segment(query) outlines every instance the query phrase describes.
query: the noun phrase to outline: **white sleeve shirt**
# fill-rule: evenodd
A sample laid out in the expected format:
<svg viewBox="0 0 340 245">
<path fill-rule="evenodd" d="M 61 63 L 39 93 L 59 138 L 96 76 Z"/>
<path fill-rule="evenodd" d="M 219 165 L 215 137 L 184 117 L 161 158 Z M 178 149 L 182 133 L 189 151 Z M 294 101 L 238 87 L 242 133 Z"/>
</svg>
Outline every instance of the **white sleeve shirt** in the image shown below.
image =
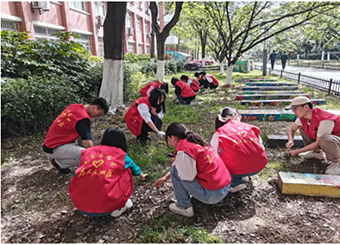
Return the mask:
<svg viewBox="0 0 340 245">
<path fill-rule="evenodd" d="M 219 145 L 219 136 L 217 132 L 215 132 L 212 137 L 211 142 L 210 140 L 210 144 L 212 148 L 213 149 L 214 149 L 216 153 L 218 153 Z"/>
<path fill-rule="evenodd" d="M 178 175 L 182 180 L 187 181 L 193 181 L 195 178 L 197 174 L 196 162 L 193 158 L 183 151 L 178 151 L 176 155 L 175 161 L 172 164 L 177 167 L 176 168 L 178 172 Z"/>
<path fill-rule="evenodd" d="M 138 104 L 137 108 L 139 113 L 145 122 L 146 123 L 150 122 L 151 120 L 151 114 L 150 114 L 148 105 L 144 103 L 140 103 L 142 104 Z"/>
<path fill-rule="evenodd" d="M 335 122 L 331 120 L 324 120 L 320 122 L 317 132 L 317 136 L 318 138 L 325 135 L 330 134 L 331 134 L 335 126 Z M 302 124 L 299 118 L 297 118 L 295 122 L 299 127 L 302 127 Z"/>
</svg>

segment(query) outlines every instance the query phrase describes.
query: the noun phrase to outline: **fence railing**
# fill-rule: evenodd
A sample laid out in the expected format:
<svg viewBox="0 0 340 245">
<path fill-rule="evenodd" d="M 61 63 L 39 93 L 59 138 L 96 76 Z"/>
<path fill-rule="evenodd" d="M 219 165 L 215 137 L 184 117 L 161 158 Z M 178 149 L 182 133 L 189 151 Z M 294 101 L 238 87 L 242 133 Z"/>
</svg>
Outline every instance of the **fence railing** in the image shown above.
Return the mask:
<svg viewBox="0 0 340 245">
<path fill-rule="evenodd" d="M 294 73 L 282 70 L 275 70 L 277 69 L 272 70 L 268 67 L 268 72 L 269 74 L 274 75 L 285 78 L 289 80 L 295 81 L 299 84 L 303 84 L 307 86 L 311 87 L 324 91 L 328 92 L 328 94 L 333 94 L 339 96 L 340 96 L 340 81 L 338 80 L 315 77 L 301 74 L 302 73 Z M 262 66 L 256 65 L 253 67 L 258 70 L 262 70 Z"/>
</svg>

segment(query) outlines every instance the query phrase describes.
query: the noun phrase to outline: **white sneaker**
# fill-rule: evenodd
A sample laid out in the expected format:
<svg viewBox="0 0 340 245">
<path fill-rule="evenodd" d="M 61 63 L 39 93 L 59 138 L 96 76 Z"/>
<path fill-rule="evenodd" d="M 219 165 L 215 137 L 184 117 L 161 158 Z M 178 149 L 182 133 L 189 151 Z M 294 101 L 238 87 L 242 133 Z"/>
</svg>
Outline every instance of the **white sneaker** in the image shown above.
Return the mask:
<svg viewBox="0 0 340 245">
<path fill-rule="evenodd" d="M 329 161 L 327 162 L 331 164 L 326 168 L 325 174 L 336 175 L 340 175 L 340 164 L 335 162 L 331 162 Z"/>
<path fill-rule="evenodd" d="M 242 177 L 242 180 L 245 182 L 249 182 L 250 180 L 249 176 L 244 176 L 246 177 Z"/>
<path fill-rule="evenodd" d="M 314 158 L 319 160 L 323 160 L 325 159 L 325 155 L 324 152 L 320 151 L 321 152 L 309 151 L 307 152 L 299 153 L 298 156 L 299 156 L 306 159 Z"/>
<path fill-rule="evenodd" d="M 233 193 L 234 193 L 242 190 L 248 187 L 244 184 L 240 184 L 234 187 L 232 187 L 228 190 Z"/>
<path fill-rule="evenodd" d="M 123 208 L 121 208 L 117 210 L 112 211 L 111 214 L 112 217 L 118 217 L 128 209 L 132 207 L 133 205 L 132 201 L 130 200 L 132 199 L 128 199 L 128 200 Z"/>
<path fill-rule="evenodd" d="M 184 216 L 189 217 L 195 216 L 194 215 L 193 207 L 192 206 L 188 208 L 184 209 L 177 206 L 176 203 L 173 203 L 169 205 L 169 208 L 171 212 Z"/>
</svg>

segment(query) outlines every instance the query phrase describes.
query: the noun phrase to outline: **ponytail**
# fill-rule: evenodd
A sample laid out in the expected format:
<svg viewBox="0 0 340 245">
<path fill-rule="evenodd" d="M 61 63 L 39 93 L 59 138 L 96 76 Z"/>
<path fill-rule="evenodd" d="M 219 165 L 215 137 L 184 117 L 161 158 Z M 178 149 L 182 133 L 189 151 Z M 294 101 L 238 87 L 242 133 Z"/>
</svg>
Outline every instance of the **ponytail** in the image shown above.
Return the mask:
<svg viewBox="0 0 340 245">
<path fill-rule="evenodd" d="M 179 123 L 172 123 L 172 124 L 168 126 L 165 137 L 167 146 L 169 146 L 168 143 L 168 137 L 175 136 L 179 138 L 180 140 L 187 139 L 189 142 L 201 145 L 202 146 L 209 146 L 209 143 L 207 143 L 197 134 L 187 130 L 187 129 L 183 124 Z"/>
<path fill-rule="evenodd" d="M 233 116 L 239 114 L 237 110 L 233 108 L 228 107 L 224 107 L 226 108 L 221 109 L 220 114 L 216 117 L 215 122 L 215 128 L 216 130 L 221 127 L 227 123 L 231 120 Z"/>
</svg>

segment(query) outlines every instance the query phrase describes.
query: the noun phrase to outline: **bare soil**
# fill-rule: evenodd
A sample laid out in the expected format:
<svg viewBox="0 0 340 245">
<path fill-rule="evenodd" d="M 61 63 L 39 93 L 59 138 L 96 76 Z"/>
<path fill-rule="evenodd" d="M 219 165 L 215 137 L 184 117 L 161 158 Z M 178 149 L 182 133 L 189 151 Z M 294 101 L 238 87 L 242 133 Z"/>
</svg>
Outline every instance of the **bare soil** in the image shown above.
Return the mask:
<svg viewBox="0 0 340 245">
<path fill-rule="evenodd" d="M 143 183 L 136 179 L 134 192 L 132 199 L 134 206 L 120 217 L 89 218 L 82 215 L 73 205 L 68 195 L 67 188 L 72 175 L 59 175 L 47 159 L 41 148 L 44 134 L 23 138 L 13 138 L 2 141 L 2 151 L 12 153 L 14 156 L 1 165 L 1 243 L 135 243 L 143 226 L 150 220 L 169 212 L 168 205 L 175 200 L 171 182 L 166 183 L 162 188 L 155 190 L 154 183 L 148 182 Z M 198 226 L 204 228 L 227 243 L 340 243 L 340 199 L 320 197 L 290 196 L 282 195 L 277 185 L 277 176 L 274 169 L 274 174 L 264 178 L 257 176 L 252 177 L 247 189 L 239 193 L 231 193 L 220 203 L 216 205 L 205 205 L 193 199 L 195 215 L 193 218 L 179 217 L 183 224 Z M 323 173 L 326 167 L 324 163 L 314 160 L 306 161 L 296 158 L 286 157 L 284 149 L 266 149 L 270 163 L 277 160 L 286 162 L 288 167 L 296 172 Z M 98 144 L 104 129 L 113 122 L 118 125 L 124 123 L 118 113 L 117 115 L 94 120 L 94 142 Z M 285 134 L 286 128 L 291 124 L 288 122 L 252 122 L 255 124 L 276 134 Z M 232 97 L 237 91 L 228 87 L 228 96 Z M 222 89 L 219 93 L 224 94 Z"/>
</svg>

